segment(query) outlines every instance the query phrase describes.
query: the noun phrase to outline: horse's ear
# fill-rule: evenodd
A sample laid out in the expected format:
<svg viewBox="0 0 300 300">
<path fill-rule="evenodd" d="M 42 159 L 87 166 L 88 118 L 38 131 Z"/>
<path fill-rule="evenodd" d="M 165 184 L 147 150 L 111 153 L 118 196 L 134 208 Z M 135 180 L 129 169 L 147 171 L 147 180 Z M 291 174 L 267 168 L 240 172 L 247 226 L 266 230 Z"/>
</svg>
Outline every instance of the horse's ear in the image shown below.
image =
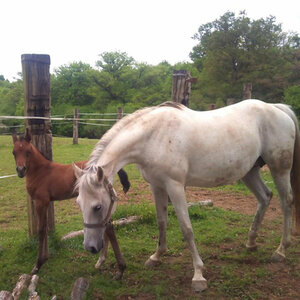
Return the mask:
<svg viewBox="0 0 300 300">
<path fill-rule="evenodd" d="M 83 170 L 77 166 L 73 161 L 72 164 L 72 165 L 75 176 L 77 179 L 83 174 Z"/>
<path fill-rule="evenodd" d="M 25 140 L 29 143 L 30 142 L 32 137 L 31 138 L 31 134 L 29 128 L 26 128 L 25 136 Z"/>
<path fill-rule="evenodd" d="M 13 139 L 13 143 L 14 143 L 18 140 L 16 131 L 13 131 L 12 137 Z"/>
<path fill-rule="evenodd" d="M 99 182 L 102 182 L 104 178 L 104 173 L 103 169 L 99 166 L 98 165 L 97 174 L 97 178 Z"/>
</svg>

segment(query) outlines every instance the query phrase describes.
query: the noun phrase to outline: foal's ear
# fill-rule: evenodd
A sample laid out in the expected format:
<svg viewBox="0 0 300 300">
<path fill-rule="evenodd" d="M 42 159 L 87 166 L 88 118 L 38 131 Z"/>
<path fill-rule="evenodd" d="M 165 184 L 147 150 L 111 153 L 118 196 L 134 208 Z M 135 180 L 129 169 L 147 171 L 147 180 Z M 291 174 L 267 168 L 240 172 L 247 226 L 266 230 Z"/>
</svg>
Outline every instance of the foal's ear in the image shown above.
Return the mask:
<svg viewBox="0 0 300 300">
<path fill-rule="evenodd" d="M 102 182 L 104 178 L 104 173 L 103 169 L 99 166 L 98 165 L 97 174 L 97 178 L 99 182 Z"/>
<path fill-rule="evenodd" d="M 30 142 L 32 137 L 29 129 L 30 128 L 26 128 L 25 136 L 25 140 L 29 143 Z"/>
<path fill-rule="evenodd" d="M 83 174 L 83 170 L 77 166 L 73 161 L 72 164 L 72 165 L 75 176 L 77 179 Z"/>
<path fill-rule="evenodd" d="M 16 131 L 14 131 L 12 135 L 13 140 L 13 144 L 14 143 L 18 140 Z"/>
</svg>

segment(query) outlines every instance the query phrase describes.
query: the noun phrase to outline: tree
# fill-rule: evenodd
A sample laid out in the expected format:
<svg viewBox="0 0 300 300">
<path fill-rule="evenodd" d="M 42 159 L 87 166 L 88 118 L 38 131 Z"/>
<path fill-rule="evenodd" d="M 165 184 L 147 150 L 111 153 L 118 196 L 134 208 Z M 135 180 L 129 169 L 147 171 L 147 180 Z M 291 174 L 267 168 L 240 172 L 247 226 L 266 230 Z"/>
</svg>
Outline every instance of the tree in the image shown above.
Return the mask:
<svg viewBox="0 0 300 300">
<path fill-rule="evenodd" d="M 245 12 L 242 12 L 236 17 L 233 12 L 227 12 L 217 20 L 200 26 L 197 33 L 194 35 L 194 39 L 198 40 L 199 44 L 194 47 L 190 55 L 196 66 L 201 73 L 199 80 L 201 86 L 203 97 L 210 101 L 217 98 L 223 98 L 224 104 L 227 98 L 234 98 L 241 99 L 241 94 L 243 83 L 251 82 L 253 86 L 253 95 L 267 101 L 280 101 L 283 97 L 284 89 L 288 86 L 292 61 L 287 59 L 287 57 L 292 57 L 299 48 L 299 37 L 295 34 L 282 32 L 281 24 L 276 24 L 276 18 L 271 16 L 264 19 L 250 21 Z"/>
<path fill-rule="evenodd" d="M 90 65 L 82 62 L 73 62 L 72 64 L 66 65 L 61 66 L 54 71 L 54 75 L 51 79 L 51 103 L 54 108 L 56 105 L 67 104 L 74 106 L 78 106 L 89 105 L 95 100 L 88 92 L 92 84 L 92 82 L 89 76 L 89 71 L 92 69 Z"/>
</svg>

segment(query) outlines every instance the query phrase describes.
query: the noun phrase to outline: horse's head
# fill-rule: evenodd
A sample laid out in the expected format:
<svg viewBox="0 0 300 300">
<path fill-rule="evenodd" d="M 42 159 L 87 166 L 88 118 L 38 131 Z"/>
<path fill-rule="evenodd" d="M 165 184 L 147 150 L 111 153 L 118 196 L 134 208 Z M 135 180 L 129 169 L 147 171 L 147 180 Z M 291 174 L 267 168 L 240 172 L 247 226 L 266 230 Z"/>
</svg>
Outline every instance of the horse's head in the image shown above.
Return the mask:
<svg viewBox="0 0 300 300">
<path fill-rule="evenodd" d="M 28 129 L 26 129 L 25 137 L 21 134 L 18 139 L 16 132 L 12 134 L 13 139 L 13 153 L 16 163 L 16 170 L 20 178 L 23 178 L 26 174 L 28 166 L 28 160 L 32 152 L 31 137 L 31 135 Z"/>
<path fill-rule="evenodd" d="M 112 214 L 116 207 L 117 196 L 111 184 L 105 175 L 102 168 L 99 166 L 95 172 L 91 171 L 85 172 L 74 164 L 73 165 L 74 173 L 78 180 L 77 182 L 78 194 L 77 202 L 81 209 L 83 217 L 84 233 L 84 246 L 86 250 L 95 253 L 99 252 L 103 246 L 103 237 L 107 224 L 110 220 Z"/>
</svg>

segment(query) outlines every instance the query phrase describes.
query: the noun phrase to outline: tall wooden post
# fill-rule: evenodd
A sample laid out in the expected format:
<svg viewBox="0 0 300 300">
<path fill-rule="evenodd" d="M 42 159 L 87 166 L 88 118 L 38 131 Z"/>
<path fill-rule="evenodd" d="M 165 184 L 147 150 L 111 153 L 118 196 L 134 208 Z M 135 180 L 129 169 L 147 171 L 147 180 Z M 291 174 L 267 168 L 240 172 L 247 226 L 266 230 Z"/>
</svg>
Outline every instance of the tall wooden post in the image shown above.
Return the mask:
<svg viewBox="0 0 300 300">
<path fill-rule="evenodd" d="M 191 89 L 191 77 L 190 72 L 189 72 L 185 70 L 173 70 L 172 91 L 172 101 L 184 104 L 185 106 L 189 107 L 189 100 Z"/>
<path fill-rule="evenodd" d="M 74 111 L 73 129 L 73 144 L 78 144 L 78 116 L 79 118 L 78 108 L 75 108 Z"/>
<path fill-rule="evenodd" d="M 21 56 L 22 64 L 22 68 L 24 87 L 24 110 L 25 116 L 32 117 L 30 116 L 39 117 L 50 117 L 50 75 L 49 71 L 50 63 L 50 55 L 24 54 Z M 50 120 L 38 119 L 28 119 L 26 122 L 26 128 L 29 128 L 32 136 L 32 143 L 48 160 L 52 161 L 52 141 L 51 124 Z M 34 205 L 34 199 L 28 196 L 27 198 L 28 208 L 29 234 L 31 236 L 36 235 L 37 231 L 36 224 L 36 217 Z M 53 202 L 51 202 L 48 211 L 48 229 L 50 230 L 54 228 L 54 207 Z"/>
<path fill-rule="evenodd" d="M 251 99 L 252 89 L 252 83 L 245 83 L 247 84 L 243 84 L 243 100 L 250 99 Z"/>
</svg>

